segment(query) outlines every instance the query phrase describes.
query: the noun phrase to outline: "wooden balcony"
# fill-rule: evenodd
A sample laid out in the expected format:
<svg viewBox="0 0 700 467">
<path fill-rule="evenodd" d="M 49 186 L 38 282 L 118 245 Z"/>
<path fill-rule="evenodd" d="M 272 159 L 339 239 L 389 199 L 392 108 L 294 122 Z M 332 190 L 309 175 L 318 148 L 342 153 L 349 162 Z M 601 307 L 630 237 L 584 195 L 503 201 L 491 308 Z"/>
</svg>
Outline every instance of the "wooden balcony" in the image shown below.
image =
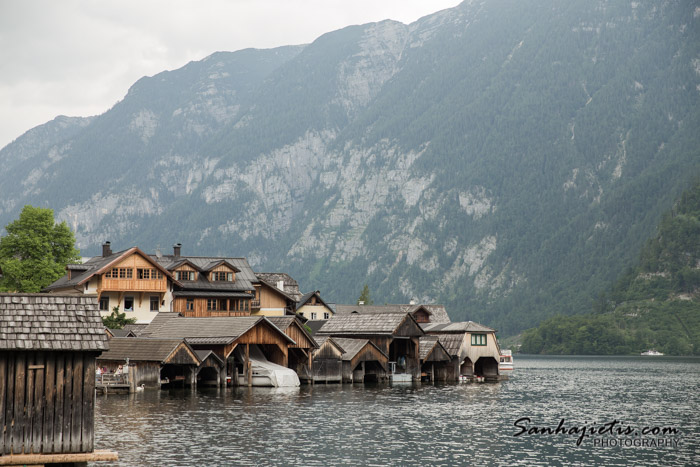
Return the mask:
<svg viewBox="0 0 700 467">
<path fill-rule="evenodd" d="M 101 287 L 100 286 L 101 291 L 129 291 L 152 292 L 165 292 L 167 289 L 167 278 L 157 279 L 138 279 L 104 278 L 103 276 Z"/>
<path fill-rule="evenodd" d="M 181 311 L 184 317 L 231 317 L 250 316 L 250 311 L 217 311 L 205 310 L 199 311 L 191 310 Z"/>
</svg>

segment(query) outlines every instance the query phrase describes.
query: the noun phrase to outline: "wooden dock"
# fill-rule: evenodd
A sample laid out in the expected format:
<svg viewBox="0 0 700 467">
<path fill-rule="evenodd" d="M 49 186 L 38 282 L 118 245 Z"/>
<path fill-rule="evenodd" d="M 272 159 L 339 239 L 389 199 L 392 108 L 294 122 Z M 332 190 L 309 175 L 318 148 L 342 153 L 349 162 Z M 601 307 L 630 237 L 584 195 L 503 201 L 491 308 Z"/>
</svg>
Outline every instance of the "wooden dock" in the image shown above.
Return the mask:
<svg viewBox="0 0 700 467">
<path fill-rule="evenodd" d="M 62 464 L 83 464 L 88 462 L 105 461 L 118 461 L 118 453 L 106 450 L 96 450 L 88 453 L 41 454 L 13 454 L 0 456 L 0 465 L 22 465 L 26 466 L 31 465 Z"/>
<path fill-rule="evenodd" d="M 128 380 L 128 375 L 124 374 L 104 373 L 96 376 L 95 388 L 97 393 L 104 394 L 127 394 L 131 392 L 131 386 Z"/>
</svg>

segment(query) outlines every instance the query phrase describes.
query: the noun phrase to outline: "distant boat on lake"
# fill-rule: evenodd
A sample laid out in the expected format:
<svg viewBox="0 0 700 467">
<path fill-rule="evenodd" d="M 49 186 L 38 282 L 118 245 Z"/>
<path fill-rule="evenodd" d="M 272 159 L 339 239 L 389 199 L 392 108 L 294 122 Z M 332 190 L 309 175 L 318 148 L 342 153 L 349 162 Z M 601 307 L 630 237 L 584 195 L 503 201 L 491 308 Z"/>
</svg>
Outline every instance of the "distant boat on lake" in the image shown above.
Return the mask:
<svg viewBox="0 0 700 467">
<path fill-rule="evenodd" d="M 651 349 L 641 353 L 642 356 L 663 356 L 664 354 L 653 349 Z"/>
<path fill-rule="evenodd" d="M 513 358 L 511 350 L 502 350 L 500 355 L 499 364 L 499 374 L 503 374 L 504 371 L 509 372 L 514 369 L 514 365 Z"/>
</svg>

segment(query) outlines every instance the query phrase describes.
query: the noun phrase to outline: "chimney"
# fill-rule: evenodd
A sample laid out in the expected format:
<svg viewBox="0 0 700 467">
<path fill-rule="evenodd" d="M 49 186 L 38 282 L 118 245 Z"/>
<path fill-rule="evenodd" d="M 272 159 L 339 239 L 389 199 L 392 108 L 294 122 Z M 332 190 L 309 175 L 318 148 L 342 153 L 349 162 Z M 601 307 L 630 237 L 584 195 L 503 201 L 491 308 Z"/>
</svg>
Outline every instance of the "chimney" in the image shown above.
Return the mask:
<svg viewBox="0 0 700 467">
<path fill-rule="evenodd" d="M 277 280 L 277 287 L 279 290 L 284 291 L 284 282 L 283 280 L 279 280 L 278 282 Z"/>
<path fill-rule="evenodd" d="M 112 255 L 111 246 L 111 242 L 109 241 L 105 241 L 102 246 L 102 256 L 105 257 Z"/>
<path fill-rule="evenodd" d="M 175 258 L 179 258 L 181 253 L 181 243 L 176 243 L 178 244 L 173 245 L 174 256 Z"/>
</svg>

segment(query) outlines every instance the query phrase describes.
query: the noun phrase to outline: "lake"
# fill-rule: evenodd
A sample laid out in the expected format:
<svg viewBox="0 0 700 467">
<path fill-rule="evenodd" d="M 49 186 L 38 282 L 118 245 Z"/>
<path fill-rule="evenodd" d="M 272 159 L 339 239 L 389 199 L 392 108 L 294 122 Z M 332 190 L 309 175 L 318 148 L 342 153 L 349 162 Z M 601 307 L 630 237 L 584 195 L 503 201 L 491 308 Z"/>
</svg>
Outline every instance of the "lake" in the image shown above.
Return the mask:
<svg viewBox="0 0 700 467">
<path fill-rule="evenodd" d="M 515 356 L 515 372 L 509 381 L 491 384 L 353 385 L 319 385 L 290 389 L 244 388 L 150 391 L 127 395 L 96 396 L 95 448 L 118 450 L 121 465 L 478 465 L 698 465 L 700 457 L 700 358 L 660 357 L 568 357 Z"/>
</svg>

